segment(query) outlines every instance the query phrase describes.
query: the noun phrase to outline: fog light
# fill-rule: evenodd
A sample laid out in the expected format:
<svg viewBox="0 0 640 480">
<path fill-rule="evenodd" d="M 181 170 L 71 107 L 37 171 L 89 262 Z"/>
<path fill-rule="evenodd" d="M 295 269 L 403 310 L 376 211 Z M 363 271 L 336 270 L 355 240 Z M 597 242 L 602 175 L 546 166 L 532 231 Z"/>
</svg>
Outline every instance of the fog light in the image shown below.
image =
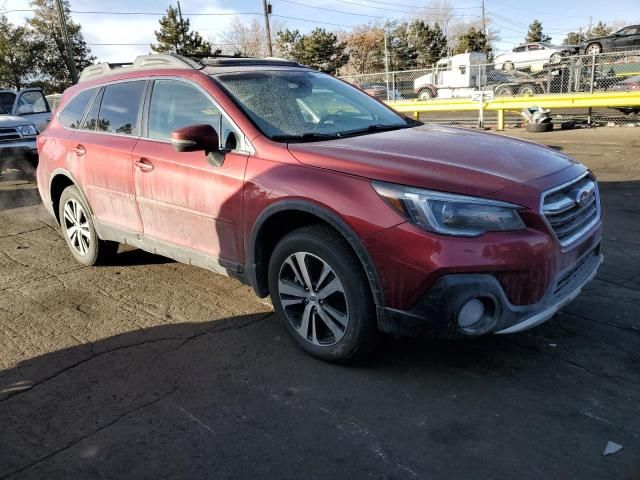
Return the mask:
<svg viewBox="0 0 640 480">
<path fill-rule="evenodd" d="M 485 315 L 486 309 L 484 303 L 480 299 L 474 298 L 465 303 L 458 315 L 458 324 L 463 329 L 469 329 L 482 320 Z"/>
</svg>

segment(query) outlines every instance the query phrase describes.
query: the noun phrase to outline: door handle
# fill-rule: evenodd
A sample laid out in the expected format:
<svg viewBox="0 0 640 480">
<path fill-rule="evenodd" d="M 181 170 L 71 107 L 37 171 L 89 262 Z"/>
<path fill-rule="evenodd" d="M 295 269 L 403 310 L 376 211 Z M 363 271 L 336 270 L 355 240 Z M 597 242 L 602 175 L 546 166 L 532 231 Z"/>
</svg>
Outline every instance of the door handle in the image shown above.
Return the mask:
<svg viewBox="0 0 640 480">
<path fill-rule="evenodd" d="M 86 153 L 86 148 L 82 145 L 79 144 L 74 148 L 72 150 L 76 155 L 80 156 L 84 156 Z"/>
<path fill-rule="evenodd" d="M 135 165 L 140 171 L 145 172 L 150 172 L 154 170 L 154 165 L 149 160 L 145 158 L 142 158 L 135 162 Z"/>
</svg>

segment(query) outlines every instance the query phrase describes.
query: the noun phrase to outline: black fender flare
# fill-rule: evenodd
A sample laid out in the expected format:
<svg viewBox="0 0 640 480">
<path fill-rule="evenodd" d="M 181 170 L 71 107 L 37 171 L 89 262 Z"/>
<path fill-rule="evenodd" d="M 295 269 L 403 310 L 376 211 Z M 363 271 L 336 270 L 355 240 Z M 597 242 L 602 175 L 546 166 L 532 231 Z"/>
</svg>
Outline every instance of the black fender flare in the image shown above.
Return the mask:
<svg viewBox="0 0 640 480">
<path fill-rule="evenodd" d="M 254 289 L 257 295 L 264 298 L 268 292 L 264 281 L 259 280 L 264 277 L 266 266 L 263 259 L 256 258 L 257 244 L 263 226 L 273 215 L 285 211 L 295 211 L 307 213 L 315 216 L 322 220 L 339 232 L 351 247 L 361 262 L 370 285 L 374 303 L 379 306 L 384 306 L 384 297 L 379 276 L 373 261 L 360 238 L 346 222 L 327 208 L 312 202 L 303 200 L 281 200 L 266 207 L 258 216 L 253 226 L 248 243 L 248 262 L 246 269 L 247 279 Z"/>
</svg>

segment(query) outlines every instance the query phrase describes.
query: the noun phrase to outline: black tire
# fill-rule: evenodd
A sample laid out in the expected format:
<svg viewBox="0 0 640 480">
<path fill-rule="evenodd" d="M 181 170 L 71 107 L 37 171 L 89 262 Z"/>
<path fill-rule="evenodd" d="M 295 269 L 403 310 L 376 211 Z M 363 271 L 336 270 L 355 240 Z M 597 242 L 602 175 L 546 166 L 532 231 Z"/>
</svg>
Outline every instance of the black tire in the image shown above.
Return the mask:
<svg viewBox="0 0 640 480">
<path fill-rule="evenodd" d="M 598 43 L 591 43 L 590 45 L 589 43 L 585 49 L 585 54 L 589 55 L 598 54 L 602 53 L 603 51 L 602 45 Z"/>
<path fill-rule="evenodd" d="M 63 192 L 60 198 L 58 210 L 61 232 L 74 258 L 80 263 L 87 266 L 97 265 L 105 263 L 116 254 L 119 243 L 101 240 L 97 234 L 89 208 L 76 186 L 69 186 Z M 65 215 L 65 207 L 75 205 L 80 206 L 80 210 L 76 209 L 77 215 Z M 76 236 L 68 234 L 70 227 L 76 227 Z M 83 228 L 79 229 L 70 217 L 75 217 L 77 224 L 83 225 Z M 81 235 L 80 230 L 84 231 Z M 80 252 L 84 249 L 84 253 Z"/>
<path fill-rule="evenodd" d="M 530 123 L 526 125 L 526 130 L 529 132 L 548 132 L 553 130 L 554 126 L 552 122 L 546 122 L 544 123 Z"/>
<path fill-rule="evenodd" d="M 418 96 L 419 100 L 424 101 L 431 99 L 433 96 L 432 92 L 428 89 L 424 89 L 420 91 Z"/>
<path fill-rule="evenodd" d="M 534 95 L 534 94 L 538 93 L 538 89 L 536 85 L 528 83 L 519 87 L 518 91 L 518 95 Z"/>
<path fill-rule="evenodd" d="M 290 335 L 305 351 L 315 357 L 329 362 L 344 363 L 363 358 L 375 347 L 377 336 L 375 310 L 369 284 L 360 261 L 343 238 L 330 228 L 318 225 L 312 225 L 295 230 L 284 237 L 276 246 L 270 258 L 268 276 L 269 290 L 274 308 Z M 326 317 L 328 311 L 336 312 L 342 308 L 346 313 L 347 325 L 339 332 L 342 336 L 334 342 L 315 343 L 324 331 L 327 339 L 335 338 L 320 312 Z M 322 292 L 334 278 L 338 279 L 343 290 L 335 293 L 343 306 L 329 305 L 337 299 L 328 295 L 322 303 Z M 301 280 L 301 272 L 296 254 L 300 255 L 312 284 L 311 289 L 304 289 L 304 282 L 286 279 L 287 273 L 293 273 Z M 298 292 L 307 290 L 309 296 L 298 302 L 300 294 L 289 296 L 281 291 L 280 285 L 286 285 L 294 285 Z M 325 263 L 332 270 L 323 281 L 318 274 Z M 303 328 L 304 314 L 308 308 L 307 321 Z M 296 263 L 298 273 L 293 271 L 291 262 Z M 285 309 L 282 296 L 290 304 Z M 297 313 L 299 316 L 299 325 L 295 326 Z M 334 328 L 339 324 L 333 321 Z M 317 286 L 313 280 L 319 280 Z"/>
<path fill-rule="evenodd" d="M 549 62 L 552 64 L 556 64 L 561 62 L 563 57 L 564 56 L 560 53 L 553 53 L 550 57 Z"/>
<path fill-rule="evenodd" d="M 496 96 L 513 96 L 513 91 L 511 87 L 507 86 L 503 86 L 496 88 L 495 93 Z"/>
</svg>

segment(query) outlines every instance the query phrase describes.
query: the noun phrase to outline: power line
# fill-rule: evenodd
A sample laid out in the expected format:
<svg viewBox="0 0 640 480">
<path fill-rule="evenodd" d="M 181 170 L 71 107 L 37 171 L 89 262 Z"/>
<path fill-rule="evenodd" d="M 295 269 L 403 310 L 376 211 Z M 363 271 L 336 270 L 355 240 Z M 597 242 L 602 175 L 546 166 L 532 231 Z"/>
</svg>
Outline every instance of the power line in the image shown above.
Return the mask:
<svg viewBox="0 0 640 480">
<path fill-rule="evenodd" d="M 478 6 L 470 7 L 425 7 L 420 5 L 410 4 L 402 4 L 395 2 L 387 2 L 379 0 L 362 0 L 370 3 L 386 5 L 406 7 L 415 9 L 440 11 L 447 10 L 470 10 L 479 9 L 482 8 Z M 337 1 L 343 1 L 339 0 Z"/>
<path fill-rule="evenodd" d="M 126 12 L 118 11 L 96 11 L 74 10 L 70 10 L 70 13 L 79 14 L 106 15 L 122 15 L 145 16 L 165 16 L 166 12 L 135 11 Z M 263 15 L 259 12 L 222 12 L 220 13 L 184 13 L 184 16 L 224 16 L 247 15 Z M 9 10 L 2 10 L 2 13 L 27 12 L 35 12 L 37 9 L 13 9 Z"/>
<path fill-rule="evenodd" d="M 339 24 L 335 23 L 318 21 L 317 20 L 294 17 L 293 17 L 281 15 L 273 14 L 270 16 L 281 18 L 300 21 L 326 25 L 335 26 L 346 28 L 351 28 L 354 26 L 352 25 Z"/>
<path fill-rule="evenodd" d="M 315 9 L 350 15 L 366 17 L 382 19 L 386 19 L 387 17 L 373 15 L 361 14 L 363 13 L 348 12 L 343 10 L 339 10 L 323 7 L 321 7 L 304 3 L 297 2 L 290 0 L 280 0 L 278 1 L 301 6 Z"/>
<path fill-rule="evenodd" d="M 445 12 L 440 8 L 429 12 L 428 7 L 421 7 L 413 5 L 399 4 L 383 2 L 375 2 L 385 5 L 390 5 L 410 8 L 411 10 L 403 10 L 396 8 L 391 8 L 357 2 L 349 0 L 336 0 L 342 3 L 363 7 L 397 13 L 414 13 L 421 12 L 430 13 Z M 451 17 L 475 17 L 479 14 L 452 14 Z M 468 8 L 481 8 L 479 7 L 465 7 Z M 363 0 L 366 1 L 373 1 L 371 0 Z"/>
<path fill-rule="evenodd" d="M 493 0 L 490 2 L 500 6 L 514 9 L 527 12 L 543 15 L 548 15 L 565 17 L 582 18 L 587 18 L 587 16 L 568 15 L 564 13 L 557 13 L 545 11 L 534 10 L 526 8 L 518 7 L 508 4 L 497 2 Z"/>
</svg>

